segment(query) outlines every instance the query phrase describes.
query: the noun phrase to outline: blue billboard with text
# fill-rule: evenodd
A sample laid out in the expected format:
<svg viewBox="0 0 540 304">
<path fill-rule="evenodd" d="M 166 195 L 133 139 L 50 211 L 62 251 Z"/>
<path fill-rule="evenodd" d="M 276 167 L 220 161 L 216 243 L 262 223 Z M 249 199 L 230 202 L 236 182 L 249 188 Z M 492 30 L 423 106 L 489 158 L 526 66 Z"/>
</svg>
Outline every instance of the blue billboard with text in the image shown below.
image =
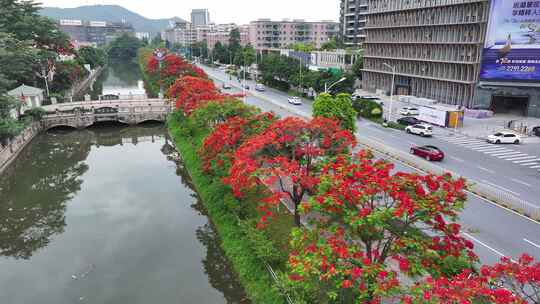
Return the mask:
<svg viewBox="0 0 540 304">
<path fill-rule="evenodd" d="M 480 80 L 511 81 L 540 81 L 540 1 L 508 0 L 491 0 L 490 15 L 486 36 L 486 42 L 484 47 L 480 73 Z"/>
</svg>

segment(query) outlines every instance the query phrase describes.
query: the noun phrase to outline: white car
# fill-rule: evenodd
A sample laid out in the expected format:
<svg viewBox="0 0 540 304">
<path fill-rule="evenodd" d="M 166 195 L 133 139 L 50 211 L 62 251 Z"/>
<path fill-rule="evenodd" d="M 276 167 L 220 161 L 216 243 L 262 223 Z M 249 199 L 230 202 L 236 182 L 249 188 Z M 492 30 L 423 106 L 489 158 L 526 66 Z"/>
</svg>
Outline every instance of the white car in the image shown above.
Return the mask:
<svg viewBox="0 0 540 304">
<path fill-rule="evenodd" d="M 295 96 L 296 97 L 289 97 L 288 100 L 289 103 L 295 105 L 302 105 L 302 100 L 301 102 L 300 98 Z"/>
<path fill-rule="evenodd" d="M 487 136 L 487 142 L 495 144 L 507 143 L 510 144 L 519 144 L 522 142 L 522 138 L 518 135 L 514 133 L 503 131 Z"/>
<path fill-rule="evenodd" d="M 398 112 L 402 115 L 405 116 L 412 116 L 419 115 L 419 111 L 418 108 L 412 107 L 404 107 Z"/>
<path fill-rule="evenodd" d="M 422 136 L 432 136 L 433 134 L 433 130 L 431 126 L 430 125 L 422 124 L 416 124 L 414 125 L 413 125 L 406 127 L 405 131 L 410 134 L 414 134 Z"/>
</svg>

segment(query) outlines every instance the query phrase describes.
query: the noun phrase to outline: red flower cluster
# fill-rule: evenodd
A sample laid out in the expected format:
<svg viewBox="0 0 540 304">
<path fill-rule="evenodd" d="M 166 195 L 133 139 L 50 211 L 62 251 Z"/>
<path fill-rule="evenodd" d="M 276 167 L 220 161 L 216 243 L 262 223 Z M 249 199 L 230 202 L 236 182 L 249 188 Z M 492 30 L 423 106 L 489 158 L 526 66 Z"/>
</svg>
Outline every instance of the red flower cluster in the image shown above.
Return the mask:
<svg viewBox="0 0 540 304">
<path fill-rule="evenodd" d="M 341 129 L 338 122 L 327 118 L 321 117 L 308 121 L 293 117 L 289 117 L 275 122 L 264 132 L 247 140 L 236 152 L 235 159 L 230 171 L 230 176 L 224 180 L 232 187 L 234 195 L 241 198 L 243 190 L 250 189 L 259 184 L 264 184 L 270 187 L 275 195 L 265 201 L 267 203 L 259 206 L 266 215 L 262 219 L 263 223 L 271 215 L 270 208 L 282 198 L 288 199 L 295 205 L 295 224 L 300 225 L 300 216 L 298 208 L 306 193 L 313 193 L 319 180 L 318 164 L 325 160 L 324 156 L 330 156 L 348 152 L 355 144 L 354 136 L 348 131 Z"/>
<path fill-rule="evenodd" d="M 185 115 L 189 115 L 196 109 L 206 102 L 211 101 L 219 101 L 223 100 L 227 97 L 220 93 L 211 80 L 192 76 L 184 76 L 177 79 L 173 85 L 169 89 L 167 95 L 176 99 L 176 108 L 182 110 Z"/>
<path fill-rule="evenodd" d="M 478 274 L 469 271 L 465 271 L 459 275 L 449 279 L 443 277 L 437 279 L 429 278 L 421 284 L 417 284 L 410 295 L 403 297 L 403 303 L 441 303 L 445 304 L 464 303 L 480 303 L 513 304 L 540 303 L 540 263 L 534 263 L 532 257 L 523 254 L 516 263 L 507 258 L 503 258 L 500 263 L 490 266 L 483 266 Z"/>
</svg>

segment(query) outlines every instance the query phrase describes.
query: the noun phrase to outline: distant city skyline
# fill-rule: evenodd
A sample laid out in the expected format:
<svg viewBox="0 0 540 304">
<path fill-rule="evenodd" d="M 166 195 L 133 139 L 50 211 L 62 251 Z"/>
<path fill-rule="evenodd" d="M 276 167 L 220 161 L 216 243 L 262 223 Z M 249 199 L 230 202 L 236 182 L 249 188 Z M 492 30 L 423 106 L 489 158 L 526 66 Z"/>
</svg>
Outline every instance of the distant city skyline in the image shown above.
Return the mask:
<svg viewBox="0 0 540 304">
<path fill-rule="evenodd" d="M 268 18 L 276 20 L 289 19 L 304 19 L 308 21 L 331 20 L 336 22 L 339 18 L 339 1 L 324 1 L 316 2 L 309 0 L 299 0 L 293 1 L 287 0 L 257 1 L 257 3 L 249 2 L 245 0 L 231 0 L 227 1 L 215 0 L 200 0 L 195 3 L 191 3 L 187 5 L 182 2 L 172 2 L 169 0 L 110 0 L 40 0 L 43 6 L 56 7 L 75 7 L 85 5 L 119 5 L 135 12 L 145 17 L 154 19 L 163 18 L 179 17 L 189 21 L 191 10 L 204 8 L 209 9 L 211 17 L 211 21 L 217 23 L 232 23 L 245 24 L 260 18 Z"/>
</svg>

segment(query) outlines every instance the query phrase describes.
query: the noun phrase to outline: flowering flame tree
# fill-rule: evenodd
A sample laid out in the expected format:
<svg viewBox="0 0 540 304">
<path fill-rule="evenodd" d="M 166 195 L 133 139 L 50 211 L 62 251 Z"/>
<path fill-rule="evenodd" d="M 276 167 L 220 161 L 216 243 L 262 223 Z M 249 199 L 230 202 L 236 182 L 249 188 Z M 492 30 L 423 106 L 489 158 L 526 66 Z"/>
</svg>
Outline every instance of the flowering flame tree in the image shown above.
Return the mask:
<svg viewBox="0 0 540 304">
<path fill-rule="evenodd" d="M 314 222 L 315 230 L 295 233 L 291 242 L 293 250 L 290 256 L 289 267 L 293 281 L 318 280 L 332 287 L 331 291 L 350 289 L 359 303 L 378 303 L 381 299 L 399 294 L 400 290 L 397 269 L 402 273 L 412 276 L 433 273 L 437 275 L 443 274 L 442 265 L 449 259 L 464 259 L 471 263 L 477 260 L 472 250 L 473 244 L 460 236 L 460 226 L 452 222 L 463 208 L 465 199 L 464 189 L 465 183 L 462 179 L 454 180 L 448 175 L 437 176 L 400 173 L 392 174 L 393 165 L 384 161 L 373 160 L 369 152 L 362 151 L 355 157 L 339 157 L 325 166 L 322 171 L 318 194 L 302 205 L 302 212 L 314 212 L 320 215 Z M 388 266 L 395 263 L 394 269 Z M 336 295 L 330 292 L 329 296 Z"/>
<path fill-rule="evenodd" d="M 271 207 L 277 204 L 282 197 L 290 200 L 294 206 L 294 217 L 296 226 L 300 226 L 299 206 L 306 194 L 313 193 L 319 180 L 320 164 L 325 160 L 325 156 L 333 156 L 348 152 L 351 147 L 355 145 L 355 139 L 349 131 L 341 129 L 337 121 L 322 117 L 307 121 L 294 117 L 290 117 L 276 121 L 264 132 L 247 140 L 236 152 L 235 160 L 231 168 L 229 177 L 224 180 L 232 187 L 233 192 L 237 197 L 241 197 L 244 190 L 251 189 L 261 183 L 271 187 L 274 195 L 264 200 L 259 207 L 263 214 L 259 225 L 264 226 L 272 216 Z"/>
</svg>

